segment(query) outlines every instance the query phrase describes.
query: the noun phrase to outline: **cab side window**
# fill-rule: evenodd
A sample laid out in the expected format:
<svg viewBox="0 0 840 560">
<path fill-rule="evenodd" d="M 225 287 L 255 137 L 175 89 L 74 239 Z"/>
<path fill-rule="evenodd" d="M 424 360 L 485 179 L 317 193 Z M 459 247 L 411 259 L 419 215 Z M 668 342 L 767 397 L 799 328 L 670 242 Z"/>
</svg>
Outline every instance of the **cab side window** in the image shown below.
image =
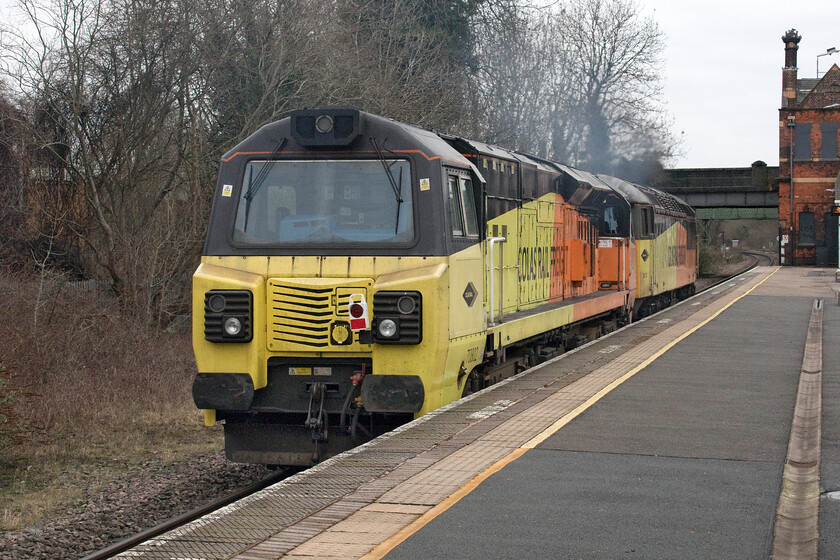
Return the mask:
<svg viewBox="0 0 840 560">
<path fill-rule="evenodd" d="M 462 205 L 464 210 L 466 233 L 467 237 L 477 237 L 479 233 L 478 223 L 473 192 L 472 182 L 469 178 L 459 177 L 459 182 Z"/>
<path fill-rule="evenodd" d="M 636 237 L 640 239 L 651 238 L 655 235 L 654 214 L 653 207 L 649 206 L 640 206 L 637 213 L 634 211 L 634 220 L 633 229 Z"/>
<path fill-rule="evenodd" d="M 448 203 L 451 226 L 453 236 L 458 237 L 476 238 L 479 234 L 479 229 L 471 179 L 464 175 L 449 174 L 447 178 L 448 192 Z"/>
<path fill-rule="evenodd" d="M 458 178 L 451 175 L 448 178 L 448 202 L 451 226 L 452 232 L 454 236 L 464 236 L 463 217 L 460 208 L 460 200 L 458 184 Z"/>
</svg>

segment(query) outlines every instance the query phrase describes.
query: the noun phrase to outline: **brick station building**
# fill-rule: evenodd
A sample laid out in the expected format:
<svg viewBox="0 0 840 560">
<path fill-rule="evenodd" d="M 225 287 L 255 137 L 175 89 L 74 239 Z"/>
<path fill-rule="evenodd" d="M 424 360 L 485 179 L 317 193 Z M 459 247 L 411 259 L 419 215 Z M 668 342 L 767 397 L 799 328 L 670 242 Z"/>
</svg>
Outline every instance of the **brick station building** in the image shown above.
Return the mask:
<svg viewBox="0 0 840 560">
<path fill-rule="evenodd" d="M 835 194 L 835 183 L 840 183 L 840 131 L 840 68 L 835 64 L 821 77 L 800 79 L 797 75 L 797 51 L 801 37 L 795 29 L 790 29 L 782 38 L 785 45 L 785 66 L 783 70 L 782 101 L 779 123 L 779 192 L 780 252 L 782 264 L 836 266 L 838 262 L 838 217 L 832 213 L 834 199 L 840 200 L 840 190 Z"/>
</svg>

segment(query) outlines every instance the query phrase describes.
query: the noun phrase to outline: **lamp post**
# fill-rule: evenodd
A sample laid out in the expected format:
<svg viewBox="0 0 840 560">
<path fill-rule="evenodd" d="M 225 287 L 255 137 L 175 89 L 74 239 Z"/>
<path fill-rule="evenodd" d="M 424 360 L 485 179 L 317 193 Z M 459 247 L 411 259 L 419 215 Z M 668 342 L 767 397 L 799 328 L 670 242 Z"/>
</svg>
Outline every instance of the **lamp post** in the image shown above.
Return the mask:
<svg viewBox="0 0 840 560">
<path fill-rule="evenodd" d="M 817 58 L 816 62 L 817 68 L 816 76 L 819 80 L 819 58 L 825 56 L 827 56 L 840 52 L 837 48 L 833 47 L 832 47 L 828 49 L 827 49 L 825 53 L 819 54 L 818 54 L 816 58 Z"/>
</svg>

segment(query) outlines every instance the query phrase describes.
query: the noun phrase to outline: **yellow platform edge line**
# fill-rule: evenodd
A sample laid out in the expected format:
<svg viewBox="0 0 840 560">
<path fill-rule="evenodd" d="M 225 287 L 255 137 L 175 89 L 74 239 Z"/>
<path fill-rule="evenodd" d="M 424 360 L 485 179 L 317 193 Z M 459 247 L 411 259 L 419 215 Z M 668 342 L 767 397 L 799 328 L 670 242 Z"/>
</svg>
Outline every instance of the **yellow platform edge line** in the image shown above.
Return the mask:
<svg viewBox="0 0 840 560">
<path fill-rule="evenodd" d="M 637 366 L 609 384 L 593 395 L 583 403 L 559 419 L 545 430 L 521 446 L 526 449 L 533 449 L 570 422 L 602 398 L 629 379 L 644 369 L 679 343 L 716 318 L 734 304 L 757 288 L 778 271 L 780 267 L 778 267 L 743 294 L 732 300 L 708 318 L 690 329 L 666 345 Z"/>
<path fill-rule="evenodd" d="M 361 558 L 360 560 L 379 560 L 404 541 L 438 516 L 447 510 L 471 492 L 485 480 L 525 453 L 528 449 L 518 448 L 486 469 L 414 521 L 390 537 Z"/>
<path fill-rule="evenodd" d="M 392 550 L 434 519 L 449 509 L 470 493 L 488 478 L 544 441 L 613 390 L 642 370 L 683 340 L 716 318 L 734 304 L 748 295 L 776 273 L 782 267 L 778 266 L 773 271 L 743 294 L 734 299 L 705 320 L 669 343 L 630 371 L 615 380 L 557 421 L 548 428 L 486 469 L 414 521 L 387 539 L 363 556 L 359 560 L 380 560 Z"/>
</svg>

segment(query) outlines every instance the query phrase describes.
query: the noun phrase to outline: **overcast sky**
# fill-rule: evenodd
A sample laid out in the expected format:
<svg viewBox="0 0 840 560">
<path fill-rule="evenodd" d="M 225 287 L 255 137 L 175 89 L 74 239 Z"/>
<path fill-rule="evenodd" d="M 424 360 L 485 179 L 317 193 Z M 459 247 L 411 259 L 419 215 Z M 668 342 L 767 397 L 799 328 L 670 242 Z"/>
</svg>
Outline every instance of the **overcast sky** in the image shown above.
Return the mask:
<svg viewBox="0 0 840 560">
<path fill-rule="evenodd" d="M 745 167 L 759 159 L 770 165 L 778 165 L 778 110 L 781 104 L 781 70 L 784 64 L 784 50 L 781 37 L 789 28 L 796 28 L 802 36 L 798 55 L 799 77 L 814 78 L 816 74 L 817 55 L 832 47 L 840 48 L 840 0 L 636 0 L 643 14 L 653 16 L 666 36 L 665 71 L 665 100 L 672 119 L 675 135 L 683 137 L 682 148 L 684 155 L 673 163 L 678 167 Z M 819 58 L 821 74 L 835 63 L 840 65 L 840 53 Z M 0 17 L 7 22 L 13 0 L 0 0 Z"/>
<path fill-rule="evenodd" d="M 732 0 L 637 0 L 646 14 L 652 14 L 666 36 L 666 80 L 664 97 L 673 120 L 675 133 L 683 137 L 683 156 L 675 162 L 677 167 L 745 167 L 759 159 L 770 165 L 778 165 L 778 110 L 781 105 L 781 70 L 784 65 L 784 45 L 780 37 L 790 28 L 796 28 L 802 37 L 798 53 L 798 77 L 815 78 L 817 69 L 817 55 L 832 47 L 840 48 L 840 0 L 756 1 Z M 840 53 L 819 58 L 820 76 L 833 64 L 840 66 Z"/>
</svg>

